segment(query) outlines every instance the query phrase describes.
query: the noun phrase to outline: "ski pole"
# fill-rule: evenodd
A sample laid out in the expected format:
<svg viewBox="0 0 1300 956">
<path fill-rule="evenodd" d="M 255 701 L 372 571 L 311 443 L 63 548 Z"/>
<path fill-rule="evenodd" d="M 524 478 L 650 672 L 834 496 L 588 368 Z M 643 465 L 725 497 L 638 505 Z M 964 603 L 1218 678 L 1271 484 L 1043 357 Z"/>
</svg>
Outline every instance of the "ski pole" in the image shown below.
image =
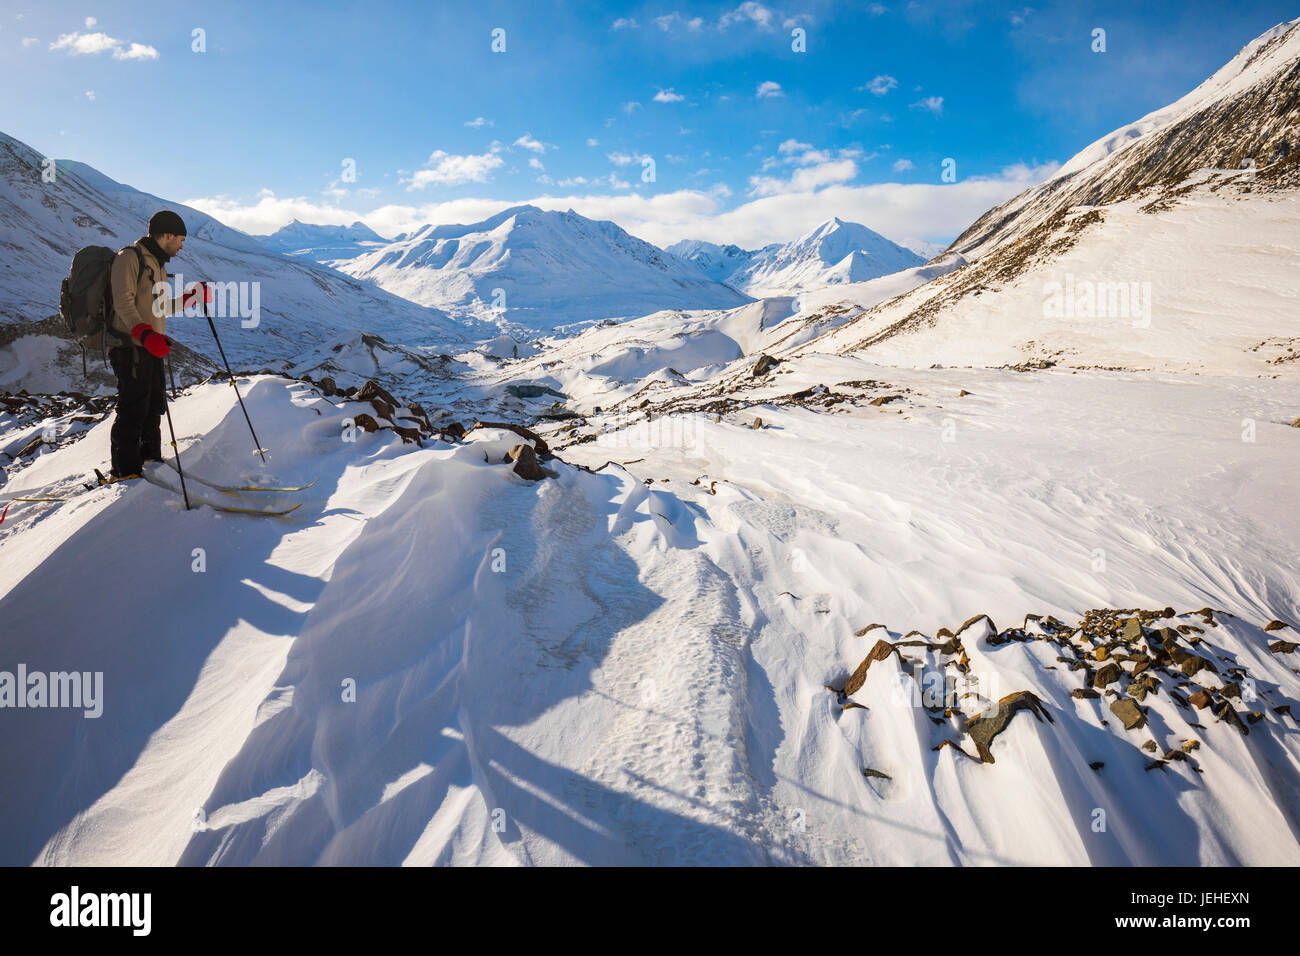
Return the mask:
<svg viewBox="0 0 1300 956">
<path fill-rule="evenodd" d="M 235 391 L 254 440 L 257 452 L 261 457 L 264 464 L 266 460 L 264 451 L 257 437 L 237 386 L 232 372 L 208 308 L 205 288 L 204 293 L 204 313 L 228 373 L 231 384 Z"/>
<path fill-rule="evenodd" d="M 174 402 L 177 392 L 174 377 L 174 370 L 170 358 L 170 354 L 169 352 L 166 359 L 168 375 L 171 383 L 171 398 Z"/>
<path fill-rule="evenodd" d="M 176 467 L 179 474 L 183 497 L 185 502 L 186 510 L 190 510 L 191 506 L 188 496 L 184 475 L 179 456 L 179 448 L 177 443 L 170 411 L 170 402 L 166 400 L 166 394 L 164 404 L 167 417 Z M 162 376 L 161 359 L 158 374 L 160 380 Z"/>
</svg>

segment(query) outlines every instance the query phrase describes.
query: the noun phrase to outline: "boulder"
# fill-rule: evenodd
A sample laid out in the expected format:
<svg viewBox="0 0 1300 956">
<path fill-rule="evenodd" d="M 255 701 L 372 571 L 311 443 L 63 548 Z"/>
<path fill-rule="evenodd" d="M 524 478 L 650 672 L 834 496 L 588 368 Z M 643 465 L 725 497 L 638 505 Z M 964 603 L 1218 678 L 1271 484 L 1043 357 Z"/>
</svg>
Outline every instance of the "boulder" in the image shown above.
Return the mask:
<svg viewBox="0 0 1300 956">
<path fill-rule="evenodd" d="M 1096 672 L 1092 682 L 1093 687 L 1100 688 L 1104 687 L 1119 680 L 1122 670 L 1119 664 L 1113 661 L 1106 664 Z"/>
<path fill-rule="evenodd" d="M 1124 697 L 1118 699 L 1110 704 L 1109 709 L 1124 725 L 1126 730 L 1140 729 L 1146 722 L 1145 716 L 1137 702 L 1132 697 Z"/>
<path fill-rule="evenodd" d="M 1095 699 L 1100 697 L 1099 692 L 1091 688 L 1074 688 L 1071 692 L 1071 696 L 1076 699 Z"/>
<path fill-rule="evenodd" d="M 1204 709 L 1212 704 L 1213 700 L 1213 693 L 1207 688 L 1199 691 L 1189 697 L 1189 702 L 1198 709 Z"/>
<path fill-rule="evenodd" d="M 751 373 L 753 377 L 760 377 L 767 374 L 772 368 L 779 364 L 779 360 L 775 359 L 771 356 L 766 354 L 761 354 L 754 366 Z"/>
<path fill-rule="evenodd" d="M 1008 695 L 999 700 L 995 708 L 977 716 L 968 721 L 966 729 L 974 742 L 981 759 L 987 763 L 995 763 L 991 750 L 991 744 L 995 737 L 1004 730 L 1014 715 L 1023 710 L 1028 710 L 1040 723 L 1045 719 L 1050 723 L 1055 720 L 1032 691 L 1025 690 Z"/>
<path fill-rule="evenodd" d="M 514 473 L 527 480 L 534 481 L 547 477 L 547 471 L 540 466 L 533 448 L 529 444 L 520 443 L 513 446 L 508 453 L 508 459 L 515 463 L 513 469 Z"/>
</svg>

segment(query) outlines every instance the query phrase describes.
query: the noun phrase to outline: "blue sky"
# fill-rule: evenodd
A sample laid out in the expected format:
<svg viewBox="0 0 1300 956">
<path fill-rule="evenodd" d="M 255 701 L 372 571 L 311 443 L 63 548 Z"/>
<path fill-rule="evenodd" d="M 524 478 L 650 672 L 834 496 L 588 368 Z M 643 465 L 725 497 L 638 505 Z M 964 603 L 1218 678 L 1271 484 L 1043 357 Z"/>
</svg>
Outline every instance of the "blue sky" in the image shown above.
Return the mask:
<svg viewBox="0 0 1300 956">
<path fill-rule="evenodd" d="M 1188 92 L 1262 31 L 1300 12 L 1277 2 L 1202 3 L 779 3 L 735 1 L 715 4 L 409 3 L 0 3 L 0 129 L 48 155 L 81 160 L 130 185 L 202 208 L 249 232 L 268 232 L 292 219 L 347 223 L 359 217 L 388 236 L 426 222 L 475 221 L 510 203 L 529 202 L 613 220 L 654 243 L 694 237 L 753 246 L 794 237 L 833 215 L 860 221 L 895 239 L 949 240 L 985 209 L 1042 178 L 1092 140 Z M 941 180 L 944 159 L 955 161 L 956 182 Z M 1093 52 L 1095 29 L 1105 29 L 1106 52 Z M 504 30 L 505 52 L 493 52 L 493 29 Z M 792 50 L 796 28 L 804 31 L 806 51 Z M 193 51 L 195 29 L 204 30 L 205 51 Z"/>
</svg>

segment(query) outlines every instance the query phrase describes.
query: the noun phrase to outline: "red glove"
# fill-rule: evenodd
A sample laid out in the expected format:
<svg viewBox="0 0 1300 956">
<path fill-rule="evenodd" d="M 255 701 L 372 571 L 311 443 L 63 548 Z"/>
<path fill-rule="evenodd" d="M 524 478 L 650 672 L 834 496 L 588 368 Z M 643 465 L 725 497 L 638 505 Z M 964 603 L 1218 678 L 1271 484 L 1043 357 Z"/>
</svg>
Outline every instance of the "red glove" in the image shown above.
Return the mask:
<svg viewBox="0 0 1300 956">
<path fill-rule="evenodd" d="M 201 291 L 203 297 L 202 301 L 206 304 L 213 302 L 213 292 L 210 286 L 205 282 L 199 282 L 192 286 L 189 290 L 185 292 L 182 298 L 182 305 L 187 308 L 197 300 Z"/>
<path fill-rule="evenodd" d="M 165 336 L 158 333 L 145 323 L 141 323 L 134 327 L 131 333 L 132 338 L 136 339 L 146 350 L 156 357 L 161 358 L 167 355 L 171 349 L 171 344 Z"/>
</svg>

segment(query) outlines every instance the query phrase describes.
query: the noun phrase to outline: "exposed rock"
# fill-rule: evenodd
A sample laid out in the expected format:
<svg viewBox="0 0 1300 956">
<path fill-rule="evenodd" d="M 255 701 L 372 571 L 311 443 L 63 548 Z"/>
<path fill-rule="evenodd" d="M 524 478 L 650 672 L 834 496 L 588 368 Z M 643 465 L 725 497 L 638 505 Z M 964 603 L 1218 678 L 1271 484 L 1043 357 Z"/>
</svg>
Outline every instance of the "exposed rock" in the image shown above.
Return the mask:
<svg viewBox="0 0 1300 956">
<path fill-rule="evenodd" d="M 1111 661 L 1098 670 L 1092 681 L 1094 687 L 1101 688 L 1106 686 L 1119 680 L 1122 671 L 1118 663 Z"/>
<path fill-rule="evenodd" d="M 466 433 L 466 429 L 458 422 L 453 422 L 448 425 L 441 428 L 441 435 L 445 441 L 449 436 L 453 440 L 458 441 L 463 438 Z"/>
<path fill-rule="evenodd" d="M 1184 741 L 1181 746 L 1183 751 L 1186 753 L 1190 753 L 1195 750 L 1200 748 L 1200 741 L 1196 739 L 1189 739 Z"/>
<path fill-rule="evenodd" d="M 338 392 L 338 388 L 334 379 L 328 375 L 320 379 L 318 385 L 323 395 L 330 397 L 335 396 Z"/>
<path fill-rule="evenodd" d="M 760 377 L 767 374 L 770 370 L 778 364 L 780 360 L 776 359 L 771 356 L 763 353 L 756 362 L 751 373 L 753 377 Z"/>
<path fill-rule="evenodd" d="M 1263 630 L 1267 632 L 1291 626 L 1284 622 L 1275 619 L 1264 625 Z"/>
<path fill-rule="evenodd" d="M 761 417 L 755 417 L 750 427 L 755 430 L 760 429 L 764 426 Z"/>
<path fill-rule="evenodd" d="M 1190 696 L 1189 703 L 1199 709 L 1204 709 L 1212 704 L 1213 700 L 1213 693 L 1207 687 Z"/>
<path fill-rule="evenodd" d="M 513 446 L 508 453 L 508 459 L 515 462 L 513 469 L 514 473 L 527 480 L 533 481 L 540 480 L 548 476 L 548 472 L 540 466 L 533 448 L 525 443 L 520 443 Z"/>
<path fill-rule="evenodd" d="M 987 637 L 998 633 L 996 626 L 990 617 L 985 613 L 980 613 L 966 620 L 956 631 L 955 637 L 960 637 L 965 630 L 982 619 L 987 622 L 984 635 L 976 635 L 976 641 L 981 636 Z"/>
<path fill-rule="evenodd" d="M 1139 618 L 1134 617 L 1126 619 L 1120 634 L 1120 640 L 1124 642 L 1130 642 L 1135 641 L 1142 637 L 1142 626 Z"/>
<path fill-rule="evenodd" d="M 850 696 L 863 686 L 870 665 L 876 661 L 882 660 L 893 654 L 898 653 L 895 647 L 889 642 L 882 639 L 877 641 L 873 648 L 855 670 L 842 690 L 836 691 L 844 696 Z"/>
<path fill-rule="evenodd" d="M 876 628 L 884 628 L 885 625 L 877 623 L 873 623 L 855 632 L 855 636 L 861 637 L 866 635 L 870 631 Z"/>
<path fill-rule="evenodd" d="M 1100 761 L 1096 761 L 1089 764 L 1090 768 L 1094 770 L 1094 771 L 1098 771 L 1104 767 L 1104 762 Z"/>
<path fill-rule="evenodd" d="M 369 433 L 373 433 L 379 429 L 379 424 L 372 416 L 366 413 L 357 413 L 352 419 L 355 425 L 360 427 Z"/>
<path fill-rule="evenodd" d="M 1157 743 L 1153 740 L 1148 740 L 1142 744 L 1142 749 L 1149 752 L 1155 752 L 1158 748 Z"/>
<path fill-rule="evenodd" d="M 374 381 L 370 380 L 366 382 L 354 396 L 355 401 L 369 401 L 383 416 L 391 419 L 393 411 L 401 405 L 394 397 Z"/>
<path fill-rule="evenodd" d="M 1044 718 L 1050 723 L 1055 720 L 1032 691 L 1025 690 L 1005 696 L 998 703 L 995 708 L 968 720 L 966 730 L 974 742 L 982 760 L 987 763 L 995 762 L 990 750 L 993 739 L 1005 729 L 1013 715 L 1022 710 L 1029 710 L 1040 723 Z"/>
<path fill-rule="evenodd" d="M 474 425 L 464 433 L 467 434 L 479 428 L 492 429 L 502 429 L 511 431 L 533 442 L 533 447 L 538 457 L 544 459 L 550 456 L 549 448 L 546 442 L 532 430 L 522 426 L 506 423 L 483 421 L 476 421 Z"/>
<path fill-rule="evenodd" d="M 899 400 L 903 400 L 903 395 L 893 395 L 881 396 L 871 400 L 869 403 L 870 406 L 880 406 L 892 401 Z"/>
<path fill-rule="evenodd" d="M 423 448 L 420 430 L 414 427 L 408 427 L 393 425 L 392 430 L 402 438 L 404 443 L 414 443 Z"/>
<path fill-rule="evenodd" d="M 1224 700 L 1220 704 L 1213 708 L 1214 715 L 1221 721 L 1227 722 L 1235 726 L 1241 731 L 1243 735 L 1248 735 L 1248 729 L 1241 720 L 1239 715 L 1228 700 Z M 1252 722 L 1260 718 L 1252 716 Z"/>
<path fill-rule="evenodd" d="M 1100 697 L 1099 692 L 1091 688 L 1074 688 L 1071 692 L 1071 696 L 1076 699 L 1095 699 Z"/>
<path fill-rule="evenodd" d="M 878 778 L 888 780 L 893 779 L 889 775 L 869 767 L 867 768 L 863 768 L 862 772 L 864 777 L 873 778 Z"/>
<path fill-rule="evenodd" d="M 1147 723 L 1145 717 L 1136 701 L 1130 697 L 1124 697 L 1112 702 L 1109 706 L 1110 711 L 1123 723 L 1126 730 L 1139 729 Z"/>
<path fill-rule="evenodd" d="M 1283 640 L 1279 640 L 1269 644 L 1269 650 L 1275 653 L 1293 653 L 1300 645 L 1300 643 L 1290 642 Z"/>
</svg>

